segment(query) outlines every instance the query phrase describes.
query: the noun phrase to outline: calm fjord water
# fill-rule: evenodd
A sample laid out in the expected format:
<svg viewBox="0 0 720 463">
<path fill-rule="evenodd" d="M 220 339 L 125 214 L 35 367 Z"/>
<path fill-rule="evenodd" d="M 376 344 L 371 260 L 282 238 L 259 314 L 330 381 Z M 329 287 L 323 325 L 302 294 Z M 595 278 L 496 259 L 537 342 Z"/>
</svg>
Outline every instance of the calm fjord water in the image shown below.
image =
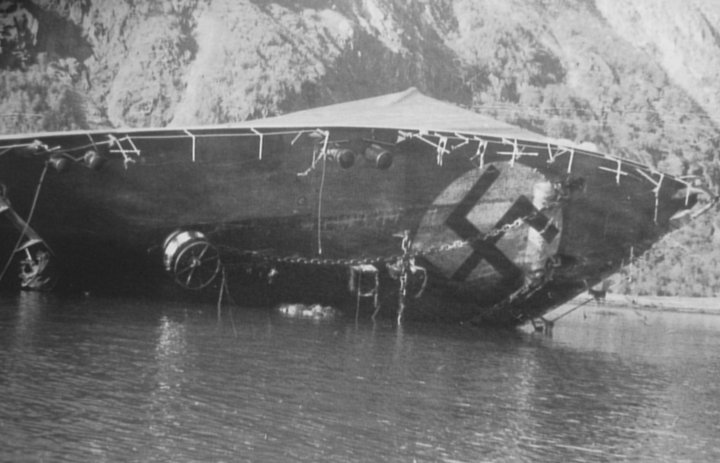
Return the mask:
<svg viewBox="0 0 720 463">
<path fill-rule="evenodd" d="M 718 461 L 720 457 L 720 317 L 588 309 L 557 324 L 552 337 L 521 331 L 484 330 L 460 326 L 374 324 L 346 319 L 324 322 L 289 320 L 260 311 L 235 309 L 218 320 L 213 306 L 89 299 L 65 300 L 49 295 L 27 293 L 0 297 L 0 461 L 308 461 L 685 461 Z"/>
</svg>

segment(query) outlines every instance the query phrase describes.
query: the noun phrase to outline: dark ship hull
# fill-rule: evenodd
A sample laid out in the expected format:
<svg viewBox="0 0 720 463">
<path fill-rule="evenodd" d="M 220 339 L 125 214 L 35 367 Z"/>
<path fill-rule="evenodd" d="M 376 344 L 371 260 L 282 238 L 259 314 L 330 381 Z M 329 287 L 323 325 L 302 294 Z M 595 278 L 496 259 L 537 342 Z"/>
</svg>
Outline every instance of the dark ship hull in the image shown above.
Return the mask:
<svg viewBox="0 0 720 463">
<path fill-rule="evenodd" d="M 513 325 L 536 317 L 582 292 L 650 247 L 671 226 L 671 218 L 696 206 L 696 191 L 683 181 L 635 163 L 568 146 L 425 97 L 412 91 L 227 127 L 64 133 L 6 137 L 0 141 L 0 177 L 4 199 L 0 208 L 10 220 L 0 220 L 2 264 L 8 259 L 25 260 L 24 285 L 51 286 L 50 271 L 60 276 L 59 287 L 175 297 L 178 292 L 195 297 L 217 297 L 227 290 L 241 306 L 273 306 L 282 302 L 328 303 L 352 311 L 425 319 L 462 320 Z M 48 268 L 38 268 L 39 259 L 50 256 Z M 11 268 L 3 282 L 11 283 L 14 272 Z"/>
</svg>

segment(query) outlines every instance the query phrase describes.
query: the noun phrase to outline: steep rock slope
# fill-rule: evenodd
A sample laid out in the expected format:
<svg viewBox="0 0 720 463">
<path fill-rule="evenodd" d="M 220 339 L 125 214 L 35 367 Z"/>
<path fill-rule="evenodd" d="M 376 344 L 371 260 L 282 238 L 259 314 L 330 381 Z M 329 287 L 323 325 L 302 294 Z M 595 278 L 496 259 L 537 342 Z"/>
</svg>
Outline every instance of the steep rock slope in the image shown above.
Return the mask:
<svg viewBox="0 0 720 463">
<path fill-rule="evenodd" d="M 592 3 L 562 1 L 540 2 L 507 1 L 498 6 L 496 1 L 457 1 L 455 5 L 459 26 L 452 40 L 453 48 L 463 58 L 466 69 L 476 69 L 473 91 L 479 111 L 498 106 L 500 114 L 554 136 L 597 143 L 602 149 L 657 164 L 669 159 L 676 160 L 673 172 L 684 174 L 708 160 L 712 146 L 696 146 L 698 139 L 709 140 L 716 137 L 715 128 L 692 97 L 673 83 L 654 56 L 624 39 Z"/>
<path fill-rule="evenodd" d="M 371 0 L 351 2 L 314 2 L 315 8 L 302 8 L 290 2 L 239 2 L 231 0 L 216 0 L 198 14 L 194 35 L 198 45 L 198 52 L 186 79 L 186 88 L 173 119 L 174 124 L 190 123 L 194 121 L 221 122 L 260 116 L 342 100 L 375 95 L 413 85 L 432 89 L 451 99 L 456 96 L 442 86 L 454 80 L 451 72 L 453 65 L 450 50 L 433 53 L 433 48 L 442 47 L 440 40 L 425 37 L 418 31 L 405 29 L 398 19 L 412 23 L 421 22 L 410 12 L 398 12 L 391 3 Z"/>
<path fill-rule="evenodd" d="M 206 1 L 198 0 L 143 2 L 100 0 L 85 3 L 86 9 L 78 10 L 73 1 L 47 0 L 44 6 L 79 25 L 94 51 L 92 57 L 85 61 L 93 86 L 92 98 L 105 106 L 109 123 L 119 126 L 220 123 L 277 113 L 334 101 L 374 95 L 415 85 L 437 95 L 456 100 L 461 89 L 452 55 L 437 36 L 430 37 L 422 23 L 423 6 L 404 8 L 404 2 L 369 0 L 346 2 L 284 2 L 221 0 Z"/>
<path fill-rule="evenodd" d="M 616 33 L 635 47 L 644 50 L 655 58 L 675 83 L 682 87 L 716 122 L 720 122 L 720 89 L 717 82 L 720 77 L 720 3 L 713 0 L 690 0 L 686 1 L 668 0 L 644 1 L 618 0 L 596 0 L 598 9 Z"/>
</svg>

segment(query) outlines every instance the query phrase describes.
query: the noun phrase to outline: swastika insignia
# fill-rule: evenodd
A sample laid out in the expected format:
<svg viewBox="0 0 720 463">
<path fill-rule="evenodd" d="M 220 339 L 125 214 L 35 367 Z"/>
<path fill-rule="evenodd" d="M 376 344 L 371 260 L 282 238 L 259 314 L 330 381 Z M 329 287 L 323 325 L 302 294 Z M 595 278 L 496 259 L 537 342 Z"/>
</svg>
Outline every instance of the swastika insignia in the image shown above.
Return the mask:
<svg viewBox="0 0 720 463">
<path fill-rule="evenodd" d="M 556 237 L 559 232 L 558 228 L 543 214 L 538 210 L 526 196 L 520 196 L 494 226 L 490 231 L 484 233 L 475 226 L 468 218 L 469 214 L 483 196 L 490 188 L 500 175 L 500 171 L 493 166 L 489 166 L 470 190 L 449 215 L 445 222 L 448 227 L 462 239 L 468 242 L 473 251 L 453 274 L 452 279 L 459 281 L 465 281 L 479 264 L 485 260 L 499 273 L 504 277 L 510 279 L 519 278 L 522 274 L 521 269 L 500 250 L 496 244 L 506 233 L 501 231 L 502 227 L 521 219 L 543 236 L 545 241 L 550 242 Z"/>
</svg>

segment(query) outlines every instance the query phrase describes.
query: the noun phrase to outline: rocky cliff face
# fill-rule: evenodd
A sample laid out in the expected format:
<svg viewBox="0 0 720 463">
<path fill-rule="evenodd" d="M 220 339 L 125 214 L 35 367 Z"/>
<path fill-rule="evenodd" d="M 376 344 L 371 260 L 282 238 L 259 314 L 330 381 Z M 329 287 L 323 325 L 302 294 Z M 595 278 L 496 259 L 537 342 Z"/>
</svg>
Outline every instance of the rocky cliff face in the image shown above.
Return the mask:
<svg viewBox="0 0 720 463">
<path fill-rule="evenodd" d="M 29 32 L 34 35 L 32 53 L 46 53 L 51 61 L 72 57 L 86 69 L 90 99 L 104 110 L 110 124 L 135 126 L 222 122 L 392 91 L 414 84 L 432 95 L 452 100 L 485 104 L 522 102 L 529 106 L 550 86 L 559 86 L 596 112 L 638 86 L 645 90 L 680 87 L 684 98 L 710 112 L 720 94 L 715 79 L 720 61 L 720 5 L 712 0 L 634 2 L 629 0 L 570 1 L 566 0 L 437 0 L 352 0 L 348 1 L 240 0 L 4 0 L 5 9 L 26 10 L 31 21 Z"/>
<path fill-rule="evenodd" d="M 117 126 L 136 126 L 221 123 L 283 112 L 329 102 L 379 94 L 415 85 L 439 96 L 457 100 L 462 87 L 455 58 L 435 30 L 434 11 L 450 6 L 441 2 L 415 3 L 369 0 L 346 2 L 319 1 L 305 2 L 286 1 L 186 0 L 136 1 L 98 0 L 80 2 L 73 0 L 37 0 L 33 13 L 40 18 L 41 29 L 48 33 L 35 52 L 43 51 L 43 44 L 62 44 L 70 39 L 69 31 L 57 25 L 63 23 L 72 25 L 93 52 L 88 56 L 77 56 L 65 47 L 53 47 L 56 57 L 74 57 L 86 67 L 91 89 L 90 99 L 102 107 L 110 124 Z"/>
<path fill-rule="evenodd" d="M 720 185 L 720 109 L 720 4 L 714 0 L 336 0 L 4 0 L 0 2 L 0 112 L 3 131 L 49 130 L 105 126 L 153 126 L 225 123 L 391 92 L 414 86 L 429 95 L 470 106 L 479 111 L 555 137 L 595 143 L 601 149 L 642 160 L 678 175 L 696 174 Z"/>
<path fill-rule="evenodd" d="M 713 0 L 693 0 L 685 1 L 665 0 L 651 1 L 611 0 L 596 0 L 597 8 L 617 35 L 634 47 L 645 52 L 661 66 L 673 83 L 686 91 L 716 122 L 720 122 L 720 87 L 718 83 L 720 76 L 720 3 Z"/>
</svg>

